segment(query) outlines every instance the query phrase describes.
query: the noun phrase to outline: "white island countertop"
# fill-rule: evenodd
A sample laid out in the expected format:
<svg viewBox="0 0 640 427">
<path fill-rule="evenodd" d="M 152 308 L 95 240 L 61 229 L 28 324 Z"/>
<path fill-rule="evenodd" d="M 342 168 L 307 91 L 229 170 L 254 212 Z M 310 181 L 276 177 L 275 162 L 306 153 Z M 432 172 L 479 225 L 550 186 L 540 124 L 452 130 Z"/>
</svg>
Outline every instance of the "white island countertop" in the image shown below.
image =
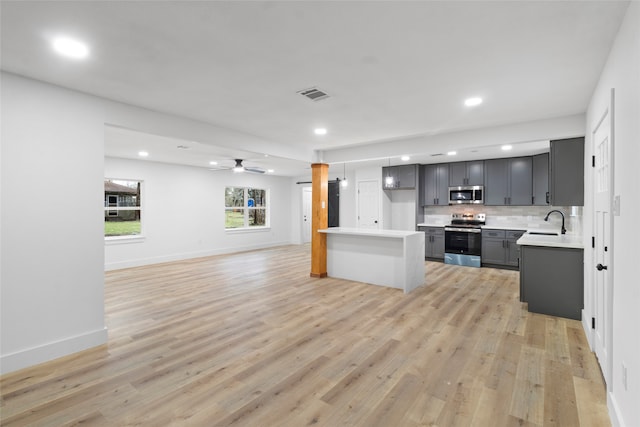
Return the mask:
<svg viewBox="0 0 640 427">
<path fill-rule="evenodd" d="M 584 247 L 582 236 L 573 234 L 557 235 L 540 235 L 525 233 L 518 239 L 516 243 L 523 246 L 538 246 L 551 247 L 568 248 L 583 249 Z"/>
</svg>

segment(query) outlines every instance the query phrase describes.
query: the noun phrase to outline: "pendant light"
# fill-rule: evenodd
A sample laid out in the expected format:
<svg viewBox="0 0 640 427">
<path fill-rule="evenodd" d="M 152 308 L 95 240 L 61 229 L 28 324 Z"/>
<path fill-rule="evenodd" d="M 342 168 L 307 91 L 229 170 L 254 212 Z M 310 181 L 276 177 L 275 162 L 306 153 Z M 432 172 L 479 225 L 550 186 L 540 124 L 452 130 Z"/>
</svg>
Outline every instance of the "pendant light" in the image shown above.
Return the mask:
<svg viewBox="0 0 640 427">
<path fill-rule="evenodd" d="M 347 164 L 343 163 L 343 179 L 341 183 L 342 188 L 343 187 L 347 187 L 348 185 L 348 181 L 346 177 L 346 165 Z"/>
</svg>

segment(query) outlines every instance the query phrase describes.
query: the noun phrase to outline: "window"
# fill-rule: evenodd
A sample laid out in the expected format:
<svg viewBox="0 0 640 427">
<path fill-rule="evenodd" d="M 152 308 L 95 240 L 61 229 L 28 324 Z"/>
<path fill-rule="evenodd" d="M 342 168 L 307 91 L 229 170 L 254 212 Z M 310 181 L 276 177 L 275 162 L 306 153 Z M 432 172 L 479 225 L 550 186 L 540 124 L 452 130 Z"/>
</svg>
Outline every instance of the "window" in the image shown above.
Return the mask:
<svg viewBox="0 0 640 427">
<path fill-rule="evenodd" d="M 235 229 L 259 227 L 267 227 L 269 223 L 268 218 L 267 196 L 268 191 L 264 189 L 233 187 L 226 187 L 225 192 L 225 229 Z"/>
<path fill-rule="evenodd" d="M 137 181 L 113 179 L 105 179 L 104 184 L 104 233 L 105 237 L 131 236 L 139 236 L 141 233 L 141 182 Z"/>
</svg>

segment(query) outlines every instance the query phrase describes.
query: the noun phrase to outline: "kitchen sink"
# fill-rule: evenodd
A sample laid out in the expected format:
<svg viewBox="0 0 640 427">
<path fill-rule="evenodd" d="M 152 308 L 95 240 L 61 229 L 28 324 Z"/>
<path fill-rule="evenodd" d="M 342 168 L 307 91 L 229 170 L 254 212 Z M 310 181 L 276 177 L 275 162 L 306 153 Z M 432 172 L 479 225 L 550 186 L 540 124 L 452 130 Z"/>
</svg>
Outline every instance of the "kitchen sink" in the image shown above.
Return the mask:
<svg viewBox="0 0 640 427">
<path fill-rule="evenodd" d="M 528 234 L 533 235 L 541 235 L 554 236 L 558 236 L 558 233 L 556 232 L 541 232 L 531 231 L 533 232 L 528 232 Z"/>
</svg>

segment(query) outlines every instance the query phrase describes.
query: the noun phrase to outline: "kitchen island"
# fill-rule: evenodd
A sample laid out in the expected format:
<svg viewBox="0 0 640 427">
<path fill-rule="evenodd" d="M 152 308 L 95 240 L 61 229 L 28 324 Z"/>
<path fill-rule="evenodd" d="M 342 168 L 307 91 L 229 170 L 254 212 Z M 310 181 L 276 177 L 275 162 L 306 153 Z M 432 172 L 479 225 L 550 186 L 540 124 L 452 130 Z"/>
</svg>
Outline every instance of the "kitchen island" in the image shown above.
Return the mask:
<svg viewBox="0 0 640 427">
<path fill-rule="evenodd" d="M 528 310 L 532 312 L 563 317 L 577 320 L 581 320 L 584 296 L 583 264 L 584 260 L 582 236 L 570 235 L 541 235 L 526 233 L 516 243 L 521 246 L 520 271 L 520 301 L 528 303 Z"/>
<path fill-rule="evenodd" d="M 424 232 L 414 231 L 382 230 L 337 227 L 319 230 L 318 232 L 327 234 L 327 276 L 401 289 L 406 293 L 424 284 L 425 280 L 425 270 L 424 255 L 425 237 Z"/>
</svg>

